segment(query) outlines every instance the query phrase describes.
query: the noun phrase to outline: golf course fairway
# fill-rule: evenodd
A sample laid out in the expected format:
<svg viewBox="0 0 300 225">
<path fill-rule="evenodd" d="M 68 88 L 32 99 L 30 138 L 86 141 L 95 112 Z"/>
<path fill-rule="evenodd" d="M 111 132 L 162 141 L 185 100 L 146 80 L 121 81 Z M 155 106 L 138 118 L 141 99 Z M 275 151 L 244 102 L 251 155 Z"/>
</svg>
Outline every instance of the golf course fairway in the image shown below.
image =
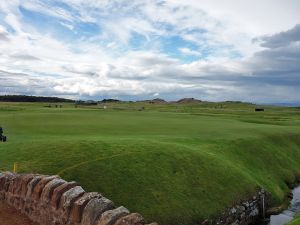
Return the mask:
<svg viewBox="0 0 300 225">
<path fill-rule="evenodd" d="M 172 104 L 152 105 L 145 103 L 121 103 L 107 104 L 104 110 L 103 106 L 83 107 L 76 107 L 72 104 L 66 104 L 61 108 L 49 107 L 44 103 L 0 103 L 0 123 L 9 141 L 0 144 L 0 171 L 12 170 L 13 164 L 17 163 L 19 172 L 29 172 L 47 174 L 58 174 L 66 180 L 76 180 L 88 191 L 99 191 L 119 205 L 123 205 L 133 212 L 137 211 L 150 221 L 156 221 L 163 225 L 194 224 L 202 220 L 216 215 L 239 200 L 251 196 L 256 187 L 262 187 L 273 194 L 274 204 L 281 204 L 288 189 L 287 182 L 292 182 L 300 172 L 300 108 L 294 108 L 265 106 L 265 112 L 255 112 L 253 104 L 226 103 Z"/>
</svg>

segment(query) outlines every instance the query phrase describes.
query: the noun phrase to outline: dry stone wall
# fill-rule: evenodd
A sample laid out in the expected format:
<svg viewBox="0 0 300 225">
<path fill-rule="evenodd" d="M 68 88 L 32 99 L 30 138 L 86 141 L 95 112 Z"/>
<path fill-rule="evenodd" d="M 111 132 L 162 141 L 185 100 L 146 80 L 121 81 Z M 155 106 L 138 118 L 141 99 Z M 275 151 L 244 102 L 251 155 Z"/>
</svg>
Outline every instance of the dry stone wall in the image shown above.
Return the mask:
<svg viewBox="0 0 300 225">
<path fill-rule="evenodd" d="M 257 224 L 261 224 L 262 219 L 264 219 L 266 210 L 270 207 L 272 198 L 270 193 L 267 192 L 263 189 L 258 189 L 254 195 L 250 199 L 241 201 L 233 206 L 224 211 L 219 217 L 213 220 L 207 220 L 202 223 L 202 225 L 216 224 L 219 225 L 240 225 Z"/>
<path fill-rule="evenodd" d="M 76 182 L 68 182 L 62 179 L 58 176 L 51 176 L 35 174 L 17 174 L 9 172 L 0 173 L 0 201 L 4 201 L 29 217 L 32 221 L 36 222 L 40 225 L 158 225 L 155 223 L 147 224 L 142 216 L 137 213 L 131 213 L 124 206 L 116 207 L 113 202 L 96 192 L 85 192 L 83 188 Z M 198 224 L 205 225 L 220 224 L 225 225 L 244 225 L 253 224 L 263 217 L 265 211 L 269 206 L 271 195 L 260 188 L 250 199 L 241 202 L 223 212 L 219 217 L 212 220 L 206 220 Z"/>
<path fill-rule="evenodd" d="M 142 216 L 137 213 L 131 213 L 124 206 L 116 207 L 112 201 L 106 198 L 99 193 L 95 192 L 85 192 L 83 188 L 76 182 L 68 182 L 62 179 L 58 176 L 50 176 L 34 174 L 17 174 L 9 172 L 0 173 L 0 201 L 4 201 L 29 217 L 33 221 L 41 225 L 145 225 L 146 223 Z M 150 225 L 157 225 L 155 222 Z"/>
</svg>

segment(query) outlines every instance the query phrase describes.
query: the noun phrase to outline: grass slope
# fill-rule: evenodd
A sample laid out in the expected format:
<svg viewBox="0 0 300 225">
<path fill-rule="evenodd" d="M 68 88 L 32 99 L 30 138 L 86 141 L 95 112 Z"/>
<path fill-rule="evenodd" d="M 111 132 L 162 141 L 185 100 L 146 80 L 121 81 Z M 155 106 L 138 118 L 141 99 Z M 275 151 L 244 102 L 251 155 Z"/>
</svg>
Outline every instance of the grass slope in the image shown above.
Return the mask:
<svg viewBox="0 0 300 225">
<path fill-rule="evenodd" d="M 75 108 L 70 104 L 65 104 L 63 109 L 45 108 L 42 104 L 0 103 L 0 123 L 4 128 L 9 141 L 5 143 L 0 143 L 0 170 L 11 170 L 13 163 L 18 162 L 20 172 L 31 172 L 60 175 L 65 179 L 78 181 L 89 191 L 99 191 L 119 204 L 126 206 L 132 211 L 139 211 L 149 220 L 154 220 L 164 224 L 191 224 L 218 213 L 239 199 L 251 194 L 259 184 L 274 194 L 274 201 L 278 203 L 283 200 L 284 194 L 287 189 L 285 182 L 293 180 L 295 174 L 300 174 L 300 109 L 294 108 L 267 107 L 267 112 L 255 113 L 253 105 L 238 103 L 204 103 L 192 105 L 172 104 L 151 105 L 143 103 L 115 103 L 106 105 L 108 109 L 90 108 Z"/>
<path fill-rule="evenodd" d="M 300 225 L 300 214 L 296 215 L 296 216 L 292 221 L 287 224 L 288 225 Z"/>
</svg>

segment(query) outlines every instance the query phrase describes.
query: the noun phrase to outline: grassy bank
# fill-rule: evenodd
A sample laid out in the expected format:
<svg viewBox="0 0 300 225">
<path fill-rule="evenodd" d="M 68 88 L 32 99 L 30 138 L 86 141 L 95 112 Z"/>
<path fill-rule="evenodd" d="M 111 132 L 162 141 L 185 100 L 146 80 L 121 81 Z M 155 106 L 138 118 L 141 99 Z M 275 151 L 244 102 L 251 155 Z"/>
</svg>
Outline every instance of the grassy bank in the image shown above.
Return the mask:
<svg viewBox="0 0 300 225">
<path fill-rule="evenodd" d="M 300 225 L 300 214 L 298 214 L 292 221 L 287 224 L 288 225 Z"/>
<path fill-rule="evenodd" d="M 142 214 L 149 220 L 155 220 L 163 224 L 191 224 L 205 218 L 216 214 L 237 200 L 251 194 L 258 185 L 264 187 L 273 194 L 275 203 L 282 201 L 285 193 L 288 189 L 285 182 L 294 179 L 294 175 L 300 173 L 300 110 L 296 108 L 266 107 L 266 112 L 254 113 L 254 105 L 235 103 L 170 104 L 152 105 L 141 103 L 120 103 L 108 104 L 106 110 L 101 107 L 74 108 L 73 104 L 68 104 L 61 108 L 49 108 L 42 104 L 0 103 L 0 123 L 4 128 L 9 141 L 5 143 L 0 143 L 0 170 L 11 170 L 13 162 L 19 162 L 19 172 L 35 172 L 49 174 L 59 174 L 65 179 L 78 181 L 89 191 L 99 191 L 116 202 Z"/>
</svg>

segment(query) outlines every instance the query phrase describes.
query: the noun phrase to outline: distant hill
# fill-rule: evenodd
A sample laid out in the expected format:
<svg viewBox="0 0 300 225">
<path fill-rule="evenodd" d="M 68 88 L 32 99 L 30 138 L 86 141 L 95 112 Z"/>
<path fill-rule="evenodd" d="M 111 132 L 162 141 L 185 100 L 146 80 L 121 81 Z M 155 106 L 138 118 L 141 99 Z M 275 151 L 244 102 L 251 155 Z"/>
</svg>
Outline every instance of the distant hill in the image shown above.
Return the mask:
<svg viewBox="0 0 300 225">
<path fill-rule="evenodd" d="M 49 97 L 35 96 L 17 95 L 3 95 L 5 96 L 0 96 L 0 102 L 48 102 L 54 103 L 61 102 L 75 102 L 74 100 L 62 98 L 54 97 Z"/>
<path fill-rule="evenodd" d="M 150 100 L 139 101 L 139 102 L 143 102 L 153 104 L 162 104 L 169 103 L 163 99 L 157 98 L 154 99 Z"/>
<path fill-rule="evenodd" d="M 178 100 L 177 103 L 200 103 L 203 101 L 193 98 L 185 98 Z"/>
<path fill-rule="evenodd" d="M 98 102 L 101 103 L 107 103 L 116 102 L 120 102 L 120 100 L 114 99 L 104 99 L 101 101 Z"/>
</svg>

